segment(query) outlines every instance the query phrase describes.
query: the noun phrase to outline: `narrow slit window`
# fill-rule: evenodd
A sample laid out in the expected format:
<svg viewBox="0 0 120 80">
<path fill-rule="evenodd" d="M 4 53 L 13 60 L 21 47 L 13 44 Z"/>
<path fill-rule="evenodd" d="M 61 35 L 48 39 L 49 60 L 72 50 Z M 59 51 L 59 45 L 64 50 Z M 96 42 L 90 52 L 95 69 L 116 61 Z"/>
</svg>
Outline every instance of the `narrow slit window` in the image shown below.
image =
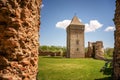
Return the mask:
<svg viewBox="0 0 120 80">
<path fill-rule="evenodd" d="M 79 51 L 79 48 L 77 48 L 76 51 Z"/>
<path fill-rule="evenodd" d="M 79 40 L 76 40 L 76 44 L 79 45 Z"/>
</svg>

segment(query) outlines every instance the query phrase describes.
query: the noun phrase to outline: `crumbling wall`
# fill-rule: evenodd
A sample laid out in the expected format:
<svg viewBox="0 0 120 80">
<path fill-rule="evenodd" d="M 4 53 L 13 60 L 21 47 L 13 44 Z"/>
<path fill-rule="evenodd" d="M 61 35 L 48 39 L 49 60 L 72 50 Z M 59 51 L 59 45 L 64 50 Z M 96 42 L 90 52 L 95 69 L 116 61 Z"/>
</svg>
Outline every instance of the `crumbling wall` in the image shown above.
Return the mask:
<svg viewBox="0 0 120 80">
<path fill-rule="evenodd" d="M 99 59 L 104 59 L 104 55 L 103 42 L 101 41 L 98 41 L 94 42 L 88 42 L 88 50 L 86 54 L 86 57 L 92 58 L 90 57 L 94 58 Z"/>
<path fill-rule="evenodd" d="M 38 67 L 38 48 L 39 44 L 38 42 L 39 34 L 38 36 L 40 21 L 40 8 L 41 0 L 0 0 L 0 80 L 36 80 L 37 71 Z"/>
<path fill-rule="evenodd" d="M 114 49 L 113 60 L 113 80 L 120 80 L 120 0 L 116 0 L 116 8 L 114 17 L 114 21 L 116 29 L 114 33 L 115 44 L 113 45 L 115 45 Z"/>
<path fill-rule="evenodd" d="M 92 43 L 90 42 L 88 42 L 88 49 L 85 55 L 85 57 L 90 58 L 92 57 L 93 49 Z"/>
<path fill-rule="evenodd" d="M 101 41 L 96 41 L 95 56 L 96 59 L 100 59 L 104 60 L 105 58 L 104 57 L 104 53 L 103 42 Z"/>
<path fill-rule="evenodd" d="M 39 56 L 62 56 L 62 55 L 60 51 L 58 52 L 46 51 L 40 51 L 39 54 Z"/>
</svg>

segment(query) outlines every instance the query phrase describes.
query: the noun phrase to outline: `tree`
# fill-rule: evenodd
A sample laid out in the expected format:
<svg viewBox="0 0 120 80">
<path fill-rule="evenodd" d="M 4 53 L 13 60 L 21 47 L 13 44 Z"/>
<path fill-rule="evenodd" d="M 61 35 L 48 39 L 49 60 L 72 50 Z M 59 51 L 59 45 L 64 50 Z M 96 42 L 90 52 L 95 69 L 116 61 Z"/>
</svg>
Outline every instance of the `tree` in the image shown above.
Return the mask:
<svg viewBox="0 0 120 80">
<path fill-rule="evenodd" d="M 113 54 L 114 48 L 106 48 L 105 50 L 105 54 L 109 57 L 113 57 Z"/>
</svg>

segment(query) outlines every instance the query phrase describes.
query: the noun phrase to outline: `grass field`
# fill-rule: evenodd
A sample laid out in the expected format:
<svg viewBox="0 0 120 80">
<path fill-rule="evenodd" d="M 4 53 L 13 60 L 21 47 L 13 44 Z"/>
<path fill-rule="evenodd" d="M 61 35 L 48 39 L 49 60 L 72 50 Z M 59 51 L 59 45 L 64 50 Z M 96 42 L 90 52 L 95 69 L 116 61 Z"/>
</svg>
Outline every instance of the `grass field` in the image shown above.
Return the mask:
<svg viewBox="0 0 120 80">
<path fill-rule="evenodd" d="M 111 75 L 102 75 L 104 74 L 100 72 L 100 70 L 103 66 L 105 62 L 100 60 L 90 59 L 91 58 L 87 59 L 89 58 L 75 59 L 64 58 L 56 57 L 53 58 L 49 57 L 39 57 L 39 72 L 38 76 L 39 80 L 108 80 L 111 78 L 107 78 Z"/>
</svg>

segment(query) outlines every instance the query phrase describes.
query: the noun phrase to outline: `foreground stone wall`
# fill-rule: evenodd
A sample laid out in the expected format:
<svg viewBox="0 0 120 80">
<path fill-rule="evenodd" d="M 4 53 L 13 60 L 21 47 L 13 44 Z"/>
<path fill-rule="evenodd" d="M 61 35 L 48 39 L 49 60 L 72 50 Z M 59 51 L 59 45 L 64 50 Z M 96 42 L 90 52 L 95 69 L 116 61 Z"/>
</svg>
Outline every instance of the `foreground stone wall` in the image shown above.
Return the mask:
<svg viewBox="0 0 120 80">
<path fill-rule="evenodd" d="M 114 36 L 115 40 L 115 44 L 113 58 L 113 80 L 120 80 L 120 0 L 116 0 L 116 5 L 115 16 L 114 21 L 116 29 L 114 33 L 114 34 L 115 38 Z"/>
<path fill-rule="evenodd" d="M 40 8 L 41 0 L 0 0 L 0 80 L 36 80 L 37 71 L 38 67 L 38 48 L 39 44 L 38 42 L 39 34 L 38 36 L 40 21 Z"/>
</svg>

